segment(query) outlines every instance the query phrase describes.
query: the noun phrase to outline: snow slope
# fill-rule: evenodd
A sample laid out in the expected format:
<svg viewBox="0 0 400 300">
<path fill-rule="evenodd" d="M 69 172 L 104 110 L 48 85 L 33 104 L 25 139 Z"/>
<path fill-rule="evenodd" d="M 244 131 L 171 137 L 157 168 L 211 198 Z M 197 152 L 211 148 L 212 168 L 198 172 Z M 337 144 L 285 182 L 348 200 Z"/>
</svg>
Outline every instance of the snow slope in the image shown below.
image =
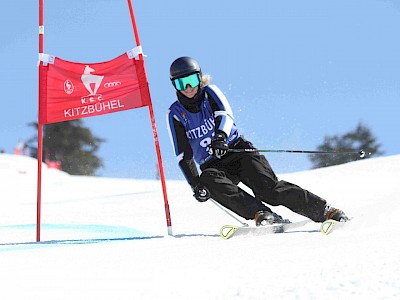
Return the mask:
<svg viewBox="0 0 400 300">
<path fill-rule="evenodd" d="M 1 299 L 340 299 L 400 299 L 400 257 L 399 253 L 400 203 L 400 155 L 365 160 L 328 168 L 289 174 L 280 174 L 280 178 L 298 184 L 325 198 L 354 218 L 344 229 L 325 236 L 318 232 L 319 224 L 311 223 L 293 232 L 259 237 L 240 237 L 225 241 L 218 236 L 220 225 L 238 223 L 209 201 L 205 203 L 196 203 L 185 181 L 167 181 L 174 237 L 168 236 L 160 181 L 100 178 L 73 176 L 43 167 L 43 191 L 41 243 L 35 243 L 36 201 L 36 161 L 28 157 L 0 154 L 0 295 Z M 282 207 L 275 207 L 275 211 L 294 221 L 304 219 Z"/>
</svg>

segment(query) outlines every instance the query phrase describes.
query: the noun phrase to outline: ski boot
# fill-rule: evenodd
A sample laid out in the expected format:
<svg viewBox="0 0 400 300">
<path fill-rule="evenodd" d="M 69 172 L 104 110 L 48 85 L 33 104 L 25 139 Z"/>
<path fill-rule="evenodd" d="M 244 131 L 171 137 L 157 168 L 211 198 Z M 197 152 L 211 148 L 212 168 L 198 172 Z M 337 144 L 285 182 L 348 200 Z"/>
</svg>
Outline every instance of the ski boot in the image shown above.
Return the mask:
<svg viewBox="0 0 400 300">
<path fill-rule="evenodd" d="M 349 221 L 349 219 L 342 210 L 335 208 L 334 208 L 329 205 L 327 205 L 327 206 L 325 209 L 325 218 L 326 220 L 330 219 L 341 222 L 345 222 Z"/>
<path fill-rule="evenodd" d="M 256 226 L 260 226 L 276 224 L 288 223 L 292 223 L 287 219 L 284 219 L 279 215 L 273 212 L 269 211 L 260 211 L 255 214 L 255 220 Z"/>
</svg>

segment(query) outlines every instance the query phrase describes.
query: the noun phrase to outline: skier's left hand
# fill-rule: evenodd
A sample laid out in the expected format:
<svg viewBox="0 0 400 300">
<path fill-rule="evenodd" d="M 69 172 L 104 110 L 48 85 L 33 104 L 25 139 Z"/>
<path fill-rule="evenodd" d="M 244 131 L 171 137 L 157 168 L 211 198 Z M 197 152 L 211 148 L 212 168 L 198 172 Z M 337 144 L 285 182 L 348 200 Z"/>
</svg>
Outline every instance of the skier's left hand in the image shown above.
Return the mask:
<svg viewBox="0 0 400 300">
<path fill-rule="evenodd" d="M 226 136 L 224 133 L 217 133 L 212 140 L 210 145 L 209 152 L 212 155 L 220 159 L 226 154 L 229 147 L 227 143 Z"/>
</svg>

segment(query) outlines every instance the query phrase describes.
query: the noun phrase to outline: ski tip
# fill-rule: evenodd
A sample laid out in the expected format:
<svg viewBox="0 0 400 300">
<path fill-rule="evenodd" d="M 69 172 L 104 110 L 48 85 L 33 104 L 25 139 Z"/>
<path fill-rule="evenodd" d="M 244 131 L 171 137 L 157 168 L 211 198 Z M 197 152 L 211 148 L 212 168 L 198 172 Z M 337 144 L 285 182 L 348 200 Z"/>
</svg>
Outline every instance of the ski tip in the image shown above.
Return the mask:
<svg viewBox="0 0 400 300">
<path fill-rule="evenodd" d="M 234 233 L 237 230 L 238 226 L 230 225 L 226 225 L 222 227 L 221 226 L 220 232 L 220 236 L 224 239 L 226 240 L 230 238 Z"/>
<path fill-rule="evenodd" d="M 337 221 L 329 219 L 329 220 L 324 221 L 321 225 L 321 232 L 323 235 L 327 235 L 331 232 L 335 225 Z"/>
<path fill-rule="evenodd" d="M 329 219 L 325 221 L 321 224 L 321 233 L 325 235 L 327 235 L 335 228 L 342 228 L 352 220 L 354 218 L 350 217 L 346 222 L 342 222 L 330 219 Z"/>
</svg>

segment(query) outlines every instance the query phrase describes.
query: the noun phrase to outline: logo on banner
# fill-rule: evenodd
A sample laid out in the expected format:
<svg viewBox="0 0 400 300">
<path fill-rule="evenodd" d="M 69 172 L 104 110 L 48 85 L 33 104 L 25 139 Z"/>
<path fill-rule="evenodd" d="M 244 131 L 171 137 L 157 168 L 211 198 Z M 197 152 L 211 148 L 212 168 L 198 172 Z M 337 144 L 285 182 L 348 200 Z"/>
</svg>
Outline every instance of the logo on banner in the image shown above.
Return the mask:
<svg viewBox="0 0 400 300">
<path fill-rule="evenodd" d="M 87 65 L 85 66 L 84 72 L 81 77 L 81 79 L 85 87 L 89 92 L 89 96 L 93 96 L 96 95 L 97 91 L 99 88 L 104 77 L 105 76 L 91 74 L 91 72 L 94 72 L 95 70 Z"/>
<path fill-rule="evenodd" d="M 117 87 L 117 86 L 121 85 L 121 82 L 117 81 L 119 82 L 108 82 L 104 84 L 104 87 L 107 88 Z"/>
<path fill-rule="evenodd" d="M 90 95 L 81 97 L 81 100 L 82 104 L 86 104 L 91 103 L 98 101 L 102 101 L 103 99 L 101 94 L 97 94 L 97 92 L 101 85 L 102 79 L 103 81 L 104 76 L 100 75 L 91 74 L 91 73 L 96 71 L 94 69 L 87 65 L 86 64 L 84 71 L 85 72 L 81 75 L 81 79 L 85 87 L 89 93 L 89 94 Z"/>
<path fill-rule="evenodd" d="M 67 79 L 64 83 L 64 89 L 65 93 L 69 95 L 73 93 L 74 89 L 74 86 L 71 80 Z"/>
</svg>

